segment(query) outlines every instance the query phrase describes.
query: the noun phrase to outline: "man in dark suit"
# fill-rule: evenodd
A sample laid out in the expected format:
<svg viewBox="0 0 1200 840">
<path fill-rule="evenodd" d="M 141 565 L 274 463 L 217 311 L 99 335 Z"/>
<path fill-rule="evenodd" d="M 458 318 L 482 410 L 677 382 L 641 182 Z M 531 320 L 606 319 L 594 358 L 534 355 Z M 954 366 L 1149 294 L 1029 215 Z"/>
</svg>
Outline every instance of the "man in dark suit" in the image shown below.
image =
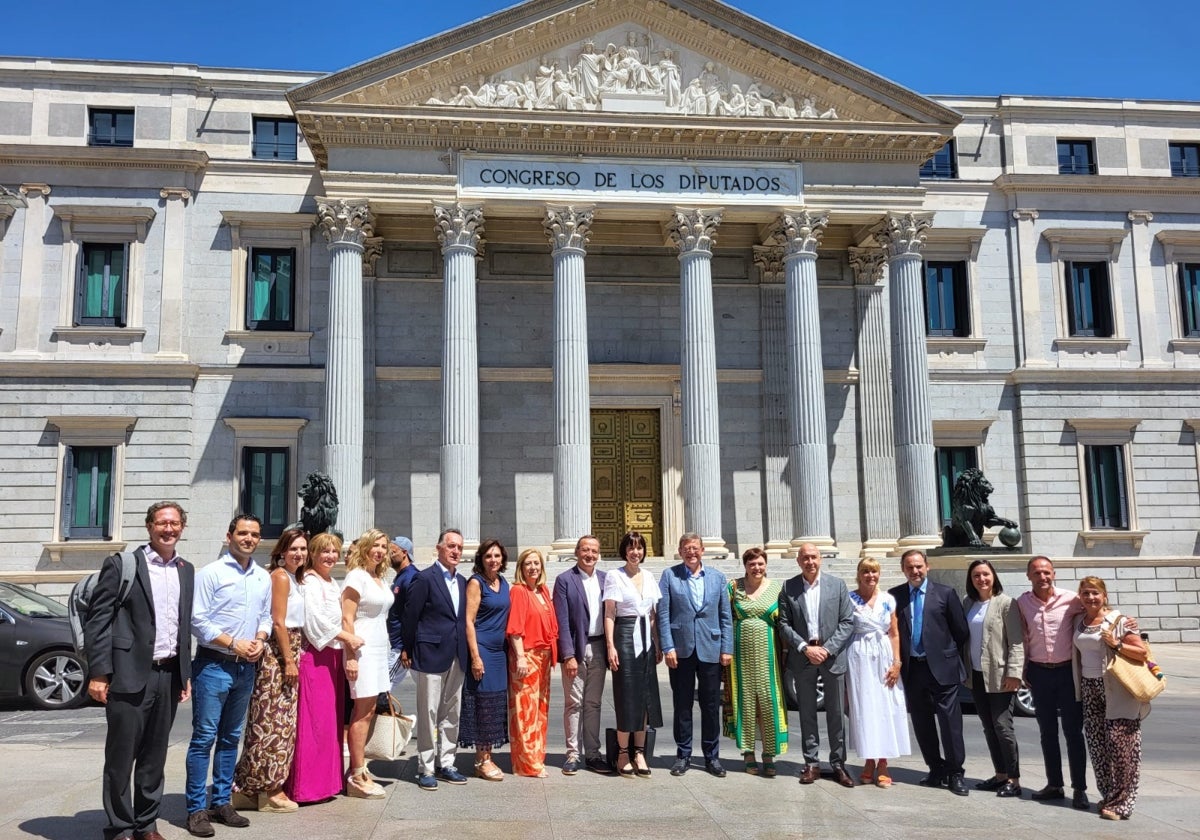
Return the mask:
<svg viewBox="0 0 1200 840">
<path fill-rule="evenodd" d="M 661 649 L 668 667 L 674 707 L 673 733 L 677 746 L 677 757 L 670 774 L 681 777 L 689 769 L 693 737 L 692 711 L 698 689 L 701 718 L 701 738 L 706 770 L 719 779 L 727 774 L 719 760 L 721 681 L 722 669 L 732 661 L 733 638 L 731 609 L 725 576 L 718 569 L 706 569 L 703 565 L 703 541 L 696 533 L 685 533 L 680 539 L 678 552 L 683 562 L 664 571 L 660 581 L 661 598 L 657 606 L 657 621 Z"/>
<path fill-rule="evenodd" d="M 466 602 L 466 580 L 456 572 L 462 554 L 464 541 L 461 531 L 446 528 L 439 536 L 436 562 L 415 576 L 410 585 L 401 625 L 403 639 L 402 664 L 416 672 L 417 701 L 418 783 L 421 790 L 435 791 L 440 780 L 450 784 L 466 784 L 466 779 L 454 765 L 458 732 L 462 689 L 468 661 L 465 618 Z"/>
<path fill-rule="evenodd" d="M 599 774 L 609 774 L 611 769 L 600 753 L 600 721 L 604 686 L 607 670 L 603 600 L 605 573 L 595 568 L 601 553 L 597 537 L 586 535 L 578 538 L 575 550 L 576 565 L 556 578 L 553 593 L 553 599 L 558 628 L 558 656 L 561 663 L 564 692 L 564 724 L 567 755 L 562 769 L 563 775 L 575 775 L 582 765 Z"/>
<path fill-rule="evenodd" d="M 799 780 L 801 784 L 811 784 L 819 778 L 819 745 L 817 680 L 822 677 L 830 764 L 836 781 L 844 787 L 854 787 L 854 782 L 845 770 L 844 693 L 845 657 L 840 655 L 851 638 L 853 627 L 853 610 L 845 583 L 837 577 L 821 574 L 821 556 L 817 547 L 809 542 L 800 547 L 797 561 L 802 573 L 786 581 L 780 594 L 778 626 L 788 648 L 786 666 L 793 676 L 797 691 L 805 767 Z"/>
<path fill-rule="evenodd" d="M 902 556 L 902 571 L 909 582 L 889 590 L 896 601 L 901 652 L 901 674 L 915 735 L 929 774 L 918 783 L 930 787 L 947 786 L 955 795 L 968 796 L 968 791 L 963 782 L 965 755 L 961 712 L 958 701 L 958 689 L 966 675 L 959 649 L 968 641 L 969 630 L 960 601 L 953 588 L 927 580 L 928 567 L 924 552 L 912 548 Z M 945 758 L 939 751 L 939 727 Z"/>
<path fill-rule="evenodd" d="M 136 578 L 123 604 L 118 601 L 122 559 L 118 553 L 107 558 L 102 565 L 85 626 L 90 698 L 106 706 L 107 731 L 103 777 L 103 804 L 109 822 L 104 831 L 105 839 L 163 840 L 156 827 L 164 785 L 164 767 L 169 738 L 178 704 L 190 696 L 190 636 L 194 567 L 176 555 L 176 548 L 188 520 L 183 508 L 175 502 L 158 502 L 148 509 L 145 520 L 150 541 L 136 550 Z"/>
</svg>

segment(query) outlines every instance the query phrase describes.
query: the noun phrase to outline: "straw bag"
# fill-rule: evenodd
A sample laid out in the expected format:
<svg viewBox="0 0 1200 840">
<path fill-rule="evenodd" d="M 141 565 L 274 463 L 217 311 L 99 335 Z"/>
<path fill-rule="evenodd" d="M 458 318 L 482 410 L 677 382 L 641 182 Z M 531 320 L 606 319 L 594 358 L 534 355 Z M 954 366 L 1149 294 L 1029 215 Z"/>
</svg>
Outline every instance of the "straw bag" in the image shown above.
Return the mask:
<svg viewBox="0 0 1200 840">
<path fill-rule="evenodd" d="M 1165 677 L 1155 662 L 1148 641 L 1142 640 L 1147 652 L 1146 662 L 1139 662 L 1129 658 L 1119 652 L 1115 652 L 1109 664 L 1109 669 L 1124 689 L 1136 700 L 1141 703 L 1147 703 L 1159 695 L 1166 687 Z M 1114 627 L 1119 616 L 1118 612 L 1112 619 Z"/>
<path fill-rule="evenodd" d="M 403 714 L 398 702 L 389 692 L 388 697 L 388 712 L 377 714 L 373 717 L 365 746 L 365 757 L 369 759 L 390 761 L 399 759 L 411 737 L 415 723 L 415 717 Z"/>
</svg>

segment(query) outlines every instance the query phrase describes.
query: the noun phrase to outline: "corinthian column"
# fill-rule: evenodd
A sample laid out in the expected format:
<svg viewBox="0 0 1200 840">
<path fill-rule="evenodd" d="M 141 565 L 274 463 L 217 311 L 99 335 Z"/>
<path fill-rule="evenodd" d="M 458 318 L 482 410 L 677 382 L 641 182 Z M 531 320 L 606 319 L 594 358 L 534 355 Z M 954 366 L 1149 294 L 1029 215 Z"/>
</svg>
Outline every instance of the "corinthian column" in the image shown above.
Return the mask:
<svg viewBox="0 0 1200 840">
<path fill-rule="evenodd" d="M 325 372 L 325 415 L 324 470 L 332 479 L 339 496 L 338 528 L 348 540 L 356 538 L 362 531 L 364 388 L 363 263 L 364 241 L 373 234 L 373 222 L 368 203 L 364 200 L 319 201 L 319 225 L 331 253 L 329 280 L 329 334 Z"/>
<path fill-rule="evenodd" d="M 594 209 L 565 206 L 548 206 L 544 226 L 552 248 L 554 283 L 553 395 L 554 399 L 554 540 L 550 549 L 553 555 L 570 556 L 580 535 L 591 533 L 591 494 L 590 405 L 585 273 L 586 248 Z"/>
<path fill-rule="evenodd" d="M 703 537 L 706 552 L 725 553 L 721 524 L 721 486 L 719 422 L 712 295 L 712 248 L 723 213 L 718 209 L 681 209 L 675 211 L 667 226 L 670 240 L 680 250 L 682 343 L 681 350 L 681 399 L 685 529 Z"/>
<path fill-rule="evenodd" d="M 797 548 L 804 543 L 813 543 L 820 547 L 833 547 L 830 508 L 830 486 L 822 353 L 816 267 L 816 254 L 829 216 L 802 209 L 781 215 L 771 228 L 770 238 L 784 246 L 786 332 L 789 369 L 787 387 L 789 426 L 789 450 L 794 527 L 792 547 Z"/>
<path fill-rule="evenodd" d="M 933 214 L 889 214 L 871 231 L 883 248 L 888 261 L 890 284 L 892 370 L 897 493 L 900 533 L 899 548 L 940 545 L 936 491 L 936 475 L 929 387 L 921 252 Z"/>
<path fill-rule="evenodd" d="M 754 245 L 753 258 L 760 272 L 760 306 L 759 313 L 763 378 L 762 388 L 765 522 L 765 551 L 770 558 L 785 556 L 791 549 L 793 530 L 792 488 L 788 476 L 788 366 L 785 333 L 784 247 L 780 245 Z"/>
<path fill-rule="evenodd" d="M 476 318 L 476 262 L 483 245 L 483 217 L 481 208 L 457 205 L 434 207 L 435 218 L 444 261 L 442 384 L 442 439 L 440 456 L 441 528 L 459 528 L 467 545 L 477 546 L 479 541 L 480 509 L 478 362 Z"/>
<path fill-rule="evenodd" d="M 859 432 L 862 469 L 861 494 L 865 527 L 865 537 L 860 556 L 877 556 L 891 552 L 895 548 L 898 517 L 896 494 L 896 460 L 891 391 L 890 337 L 887 287 L 882 284 L 885 255 L 879 249 L 848 248 L 848 259 L 855 274 L 859 329 L 857 345 L 859 374 L 858 390 Z"/>
</svg>

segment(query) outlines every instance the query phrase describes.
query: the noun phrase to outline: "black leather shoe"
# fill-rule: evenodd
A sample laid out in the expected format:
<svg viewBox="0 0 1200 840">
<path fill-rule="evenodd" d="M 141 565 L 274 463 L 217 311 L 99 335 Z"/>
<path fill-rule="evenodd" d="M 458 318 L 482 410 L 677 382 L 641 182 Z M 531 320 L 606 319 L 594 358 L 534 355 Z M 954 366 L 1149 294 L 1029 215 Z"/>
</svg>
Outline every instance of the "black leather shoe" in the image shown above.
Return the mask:
<svg viewBox="0 0 1200 840">
<path fill-rule="evenodd" d="M 676 758 L 669 773 L 673 776 L 682 776 L 689 770 L 689 758 Z"/>
<path fill-rule="evenodd" d="M 947 786 L 950 792 L 958 796 L 968 796 L 969 792 L 964 783 L 962 774 L 953 774 L 948 777 Z"/>
<path fill-rule="evenodd" d="M 1048 785 L 1043 788 L 1033 793 L 1030 797 L 1036 801 L 1051 801 L 1065 799 L 1065 794 L 1063 788 Z"/>
<path fill-rule="evenodd" d="M 1020 798 L 1022 794 L 1022 787 L 1010 780 L 1006 780 L 996 792 L 997 796 L 1003 798 Z"/>
<path fill-rule="evenodd" d="M 705 761 L 705 768 L 707 772 L 715 777 L 720 778 L 726 777 L 727 773 L 717 758 Z"/>
<path fill-rule="evenodd" d="M 1090 809 L 1090 804 L 1085 791 L 1081 790 L 1075 790 L 1072 799 L 1072 807 L 1077 810 L 1083 810 L 1085 811 Z"/>
<path fill-rule="evenodd" d="M 931 771 L 928 775 L 920 779 L 917 783 L 921 786 L 933 788 L 945 786 L 946 782 L 946 778 L 941 772 L 935 771 Z"/>
<path fill-rule="evenodd" d="M 585 760 L 585 765 L 586 769 L 592 772 L 603 775 L 612 775 L 613 771 L 607 760 L 596 756 Z"/>
<path fill-rule="evenodd" d="M 998 790 L 1007 783 L 1007 779 L 1000 779 L 993 776 L 987 779 L 973 784 L 976 790 L 992 792 Z"/>
</svg>

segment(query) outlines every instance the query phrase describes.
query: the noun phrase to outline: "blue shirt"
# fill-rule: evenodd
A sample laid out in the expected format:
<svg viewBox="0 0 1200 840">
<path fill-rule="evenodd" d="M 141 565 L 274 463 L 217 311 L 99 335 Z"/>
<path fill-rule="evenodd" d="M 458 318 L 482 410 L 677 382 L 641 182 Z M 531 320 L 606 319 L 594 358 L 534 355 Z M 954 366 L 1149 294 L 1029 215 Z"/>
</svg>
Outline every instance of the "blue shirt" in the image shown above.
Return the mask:
<svg viewBox="0 0 1200 840">
<path fill-rule="evenodd" d="M 702 566 L 695 574 L 688 572 L 688 582 L 691 602 L 698 613 L 703 607 L 704 599 L 704 569 Z"/>
<path fill-rule="evenodd" d="M 199 570 L 196 575 L 191 629 L 199 644 L 226 653 L 226 649 L 212 643 L 224 632 L 235 639 L 246 640 L 255 638 L 258 633 L 269 634 L 272 626 L 271 607 L 271 580 L 266 570 L 251 561 L 245 570 L 230 554 L 225 553 L 216 561 Z"/>
</svg>

